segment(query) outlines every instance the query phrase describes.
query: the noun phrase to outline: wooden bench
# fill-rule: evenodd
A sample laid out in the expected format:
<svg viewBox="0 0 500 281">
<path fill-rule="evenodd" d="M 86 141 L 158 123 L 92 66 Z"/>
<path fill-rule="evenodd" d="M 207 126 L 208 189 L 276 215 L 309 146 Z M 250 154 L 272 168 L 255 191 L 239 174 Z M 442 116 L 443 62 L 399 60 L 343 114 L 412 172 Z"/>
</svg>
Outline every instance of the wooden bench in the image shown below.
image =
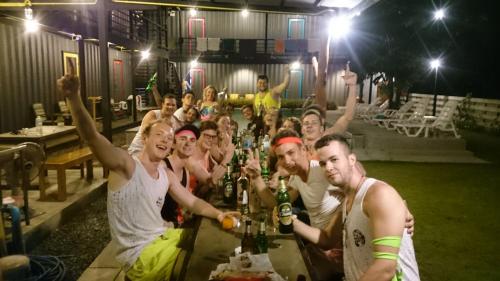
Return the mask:
<svg viewBox="0 0 500 281">
<path fill-rule="evenodd" d="M 57 170 L 57 179 L 58 191 L 57 198 L 59 201 L 63 201 L 67 199 L 66 186 L 66 169 L 79 165 L 80 165 L 81 175 L 83 179 L 84 175 L 83 163 L 86 162 L 87 174 L 86 180 L 90 182 L 93 178 L 93 156 L 92 151 L 87 147 L 86 147 L 55 156 L 49 157 L 41 167 L 39 178 L 40 194 L 40 201 L 47 200 L 46 190 L 47 186 L 46 181 L 46 170 Z"/>
</svg>

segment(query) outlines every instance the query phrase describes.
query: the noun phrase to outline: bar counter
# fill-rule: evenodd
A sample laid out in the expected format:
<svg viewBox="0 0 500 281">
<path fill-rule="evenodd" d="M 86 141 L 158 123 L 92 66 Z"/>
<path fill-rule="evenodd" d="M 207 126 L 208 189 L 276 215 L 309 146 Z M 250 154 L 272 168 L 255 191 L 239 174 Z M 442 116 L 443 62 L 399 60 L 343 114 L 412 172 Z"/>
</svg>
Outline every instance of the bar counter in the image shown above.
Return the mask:
<svg viewBox="0 0 500 281">
<path fill-rule="evenodd" d="M 243 225 L 230 231 L 223 230 L 220 224 L 214 219 L 201 218 L 201 219 L 192 250 L 188 261 L 180 280 L 191 281 L 207 281 L 211 271 L 215 270 L 218 264 L 229 263 L 229 257 L 234 255 L 235 248 L 241 245 L 241 241 L 244 229 Z M 269 257 L 275 271 L 279 274 L 286 280 L 295 281 L 299 274 L 304 275 L 306 279 L 310 281 L 311 279 L 294 234 L 289 234 L 285 235 L 278 232 L 273 232 L 273 228 L 267 225 L 268 249 Z M 253 220 L 252 226 L 254 238 L 258 228 L 258 221 Z"/>
</svg>

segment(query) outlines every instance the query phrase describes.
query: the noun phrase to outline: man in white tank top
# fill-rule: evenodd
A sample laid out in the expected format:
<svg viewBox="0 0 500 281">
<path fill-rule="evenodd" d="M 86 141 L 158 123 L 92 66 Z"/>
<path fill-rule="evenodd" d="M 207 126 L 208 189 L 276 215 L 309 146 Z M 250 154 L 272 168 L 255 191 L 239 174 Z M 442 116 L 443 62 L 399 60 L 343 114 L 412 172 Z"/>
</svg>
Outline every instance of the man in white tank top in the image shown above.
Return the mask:
<svg viewBox="0 0 500 281">
<path fill-rule="evenodd" d="M 343 239 L 344 259 L 344 269 L 346 281 L 364 280 L 406 280 L 413 281 L 420 280 L 412 240 L 405 229 L 406 205 L 395 189 L 386 183 L 366 177 L 355 168 L 356 156 L 352 153 L 346 140 L 342 135 L 326 135 L 316 142 L 315 147 L 320 158 L 320 164 L 324 169 L 325 174 L 331 184 L 338 186 L 344 191 L 345 195 L 342 214 L 337 213 L 333 216 L 329 226 L 323 230 L 311 228 L 297 220 L 293 223 L 295 231 L 308 239 L 321 246 L 327 248 L 340 239 Z M 343 231 L 334 231 L 341 228 Z M 338 237 L 340 232 L 342 237 Z"/>
<path fill-rule="evenodd" d="M 179 250 L 171 241 L 179 241 L 182 230 L 168 229 L 165 225 L 160 213 L 167 190 L 179 204 L 185 206 L 193 213 L 216 219 L 221 223 L 225 216 L 230 216 L 235 213 L 223 213 L 204 201 L 196 197 L 182 187 L 174 173 L 166 169 L 163 159 L 168 155 L 173 141 L 173 131 L 171 126 L 161 121 L 152 122 L 144 128 L 143 142 L 144 148 L 133 157 L 121 148 L 116 147 L 97 131 L 94 123 L 85 108 L 79 96 L 79 87 L 80 83 L 78 78 L 70 73 L 58 80 L 58 89 L 67 97 L 72 109 L 72 117 L 83 140 L 88 142 L 89 146 L 96 157 L 104 167 L 111 169 L 108 181 L 108 195 L 107 208 L 112 238 L 117 245 L 117 259 L 127 272 L 128 280 L 168 280 Z"/>
</svg>

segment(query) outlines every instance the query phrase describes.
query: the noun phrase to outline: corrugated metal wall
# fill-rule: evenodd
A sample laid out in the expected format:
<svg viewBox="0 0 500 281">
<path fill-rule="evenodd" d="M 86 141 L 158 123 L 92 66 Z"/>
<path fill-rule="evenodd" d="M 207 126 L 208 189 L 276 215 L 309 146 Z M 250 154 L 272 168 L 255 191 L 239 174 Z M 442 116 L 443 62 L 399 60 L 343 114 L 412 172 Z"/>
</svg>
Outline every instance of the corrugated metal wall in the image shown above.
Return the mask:
<svg viewBox="0 0 500 281">
<path fill-rule="evenodd" d="M 56 90 L 56 79 L 63 75 L 62 64 L 62 51 L 77 53 L 78 49 L 76 42 L 50 33 L 42 32 L 31 34 L 25 34 L 22 27 L 0 23 L 0 104 L 1 108 L 0 119 L 0 132 L 4 132 L 22 128 L 34 126 L 34 114 L 32 108 L 32 103 L 43 103 L 47 114 L 51 115 L 54 111 L 58 100 L 62 100 L 62 97 L 58 96 Z"/>
<path fill-rule="evenodd" d="M 241 16 L 240 12 L 220 12 L 198 11 L 196 16 L 193 18 L 201 18 L 205 19 L 206 37 L 228 38 L 249 39 L 261 39 L 265 38 L 265 14 L 261 13 L 251 13 L 245 18 Z M 171 19 L 172 26 L 169 26 L 169 37 L 174 36 L 172 37 L 179 38 L 179 19 L 176 17 L 180 16 L 182 24 L 181 29 L 181 37 L 188 37 L 188 22 L 191 17 L 188 11 L 182 11 L 177 13 L 175 17 Z"/>
<path fill-rule="evenodd" d="M 32 103 L 42 103 L 48 116 L 52 116 L 56 111 L 57 102 L 64 99 L 56 92 L 56 80 L 63 75 L 62 51 L 78 53 L 78 42 L 47 32 L 40 32 L 32 34 L 25 34 L 22 27 L 14 25 L 0 23 L 0 132 L 4 132 L 22 128 L 34 126 L 34 114 L 32 108 Z M 88 96 L 99 95 L 100 72 L 99 65 L 99 54 L 97 45 L 86 41 L 85 46 L 86 57 L 87 91 Z M 131 54 L 110 49 L 110 73 L 112 98 L 116 101 L 124 100 L 123 95 L 113 94 L 114 87 L 112 81 L 114 59 L 122 60 L 124 71 L 124 91 L 126 96 L 132 93 L 132 69 Z"/>
<path fill-rule="evenodd" d="M 319 38 L 318 34 L 319 30 L 317 26 L 318 24 L 318 17 L 314 16 L 307 16 L 288 14 L 269 14 L 268 19 L 268 38 L 273 39 L 287 39 L 288 31 L 288 19 L 305 19 L 304 30 L 305 39 Z"/>
<path fill-rule="evenodd" d="M 125 100 L 128 95 L 132 94 L 133 81 L 132 64 L 132 56 L 129 52 L 124 52 L 114 49 L 109 49 L 109 64 L 110 86 L 111 96 L 116 102 Z M 101 74 L 99 64 L 99 60 L 100 58 L 98 45 L 91 42 L 85 42 L 86 77 L 87 96 L 100 96 L 100 80 Z M 123 72 L 124 90 L 125 96 L 118 90 L 113 82 L 113 60 L 120 60 L 123 64 Z"/>
<path fill-rule="evenodd" d="M 195 18 L 204 18 L 206 26 L 206 37 L 234 38 L 241 39 L 265 39 L 265 13 L 251 13 L 245 18 L 241 16 L 240 12 L 226 12 L 198 11 Z M 304 25 L 305 38 L 319 38 L 318 33 L 320 29 L 317 29 L 319 18 L 315 16 L 306 16 L 290 14 L 268 14 L 268 39 L 286 39 L 288 34 L 288 20 L 291 19 L 301 18 L 305 19 L 305 27 Z M 170 17 L 168 31 L 169 37 L 172 42 L 179 37 L 179 15 L 181 18 L 181 37 L 188 37 L 188 21 L 191 17 L 188 11 L 177 12 L 175 17 Z"/>
<path fill-rule="evenodd" d="M 215 86 L 219 91 L 223 88 L 227 86 L 230 93 L 235 93 L 244 94 L 257 92 L 256 84 L 257 80 L 257 76 L 263 73 L 264 69 L 263 65 L 222 64 L 216 63 L 199 63 L 196 68 L 203 70 L 205 77 L 206 85 L 210 84 Z M 327 86 L 327 101 L 333 101 L 340 106 L 344 105 L 347 94 L 344 83 L 341 77 L 341 71 L 331 74 L 328 79 Z M 303 72 L 302 95 L 305 97 L 313 92 L 314 84 L 313 71 L 311 65 L 308 64 L 300 66 Z M 284 69 L 285 65 L 281 64 L 271 64 L 267 66 L 267 73 L 271 87 L 275 86 L 283 81 Z M 177 63 L 177 67 L 182 79 L 187 73 L 189 69 L 189 63 Z M 288 98 L 299 98 L 299 94 L 297 90 L 290 86 L 287 95 Z M 197 82 L 194 89 L 197 99 L 201 97 L 201 87 Z M 292 79 L 291 85 L 297 82 Z M 292 75 L 292 78 L 296 77 Z"/>
</svg>

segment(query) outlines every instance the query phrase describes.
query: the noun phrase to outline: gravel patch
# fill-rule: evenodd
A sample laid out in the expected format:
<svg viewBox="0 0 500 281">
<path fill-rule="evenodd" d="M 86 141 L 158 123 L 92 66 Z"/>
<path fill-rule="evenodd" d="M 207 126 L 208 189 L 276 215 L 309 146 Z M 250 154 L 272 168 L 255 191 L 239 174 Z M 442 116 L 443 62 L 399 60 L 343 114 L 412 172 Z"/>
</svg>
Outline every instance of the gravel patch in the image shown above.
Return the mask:
<svg viewBox="0 0 500 281">
<path fill-rule="evenodd" d="M 106 209 L 106 194 L 93 202 L 74 216 L 71 220 L 61 226 L 32 251 L 30 255 L 50 255 L 60 257 L 66 266 L 66 276 L 65 280 L 77 280 L 83 272 L 94 260 L 111 240 Z"/>
</svg>

